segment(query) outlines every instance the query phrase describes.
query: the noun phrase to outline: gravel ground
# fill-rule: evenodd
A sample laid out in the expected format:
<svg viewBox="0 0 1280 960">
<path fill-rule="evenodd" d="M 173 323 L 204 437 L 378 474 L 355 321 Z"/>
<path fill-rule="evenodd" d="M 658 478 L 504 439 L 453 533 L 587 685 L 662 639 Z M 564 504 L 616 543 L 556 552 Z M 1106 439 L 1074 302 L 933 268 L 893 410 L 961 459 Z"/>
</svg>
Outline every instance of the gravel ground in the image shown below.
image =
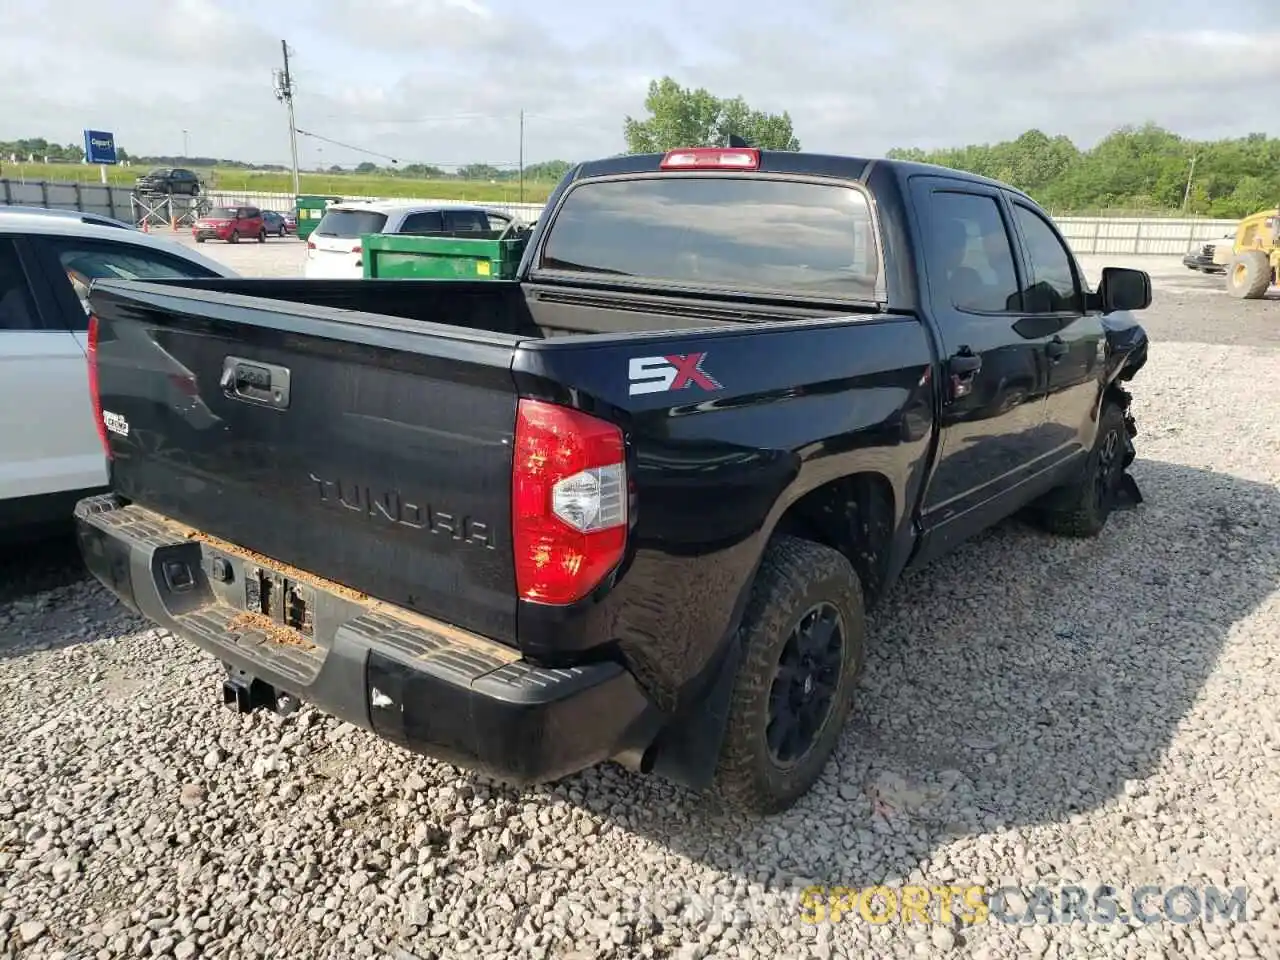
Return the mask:
<svg viewBox="0 0 1280 960">
<path fill-rule="evenodd" d="M 872 620 L 873 646 L 860 700 L 837 757 L 817 789 L 790 813 L 758 823 L 738 818 L 666 784 L 607 766 L 523 795 L 409 754 L 306 708 L 290 718 L 232 715 L 215 702 L 221 671 L 206 655 L 128 613 L 95 584 L 68 575 L 31 583 L 26 596 L 0 598 L 0 881 L 0 956 L 46 960 L 87 957 L 815 957 L 912 956 L 1172 958 L 1280 956 L 1276 811 L 1280 810 L 1280 456 L 1279 303 L 1241 304 L 1176 272 L 1161 283 L 1148 322 L 1158 340 L 1134 389 L 1144 506 L 1118 515 L 1096 542 L 1059 541 L 1011 521 L 905 581 Z M 798 892 L 809 885 L 862 887 L 883 884 L 1119 887 L 1191 885 L 1248 888 L 1245 922 L 873 925 L 852 914 L 837 923 L 804 924 Z M 228 249 L 237 256 L 285 256 L 270 245 Z M 15 577 L 31 565 L 26 553 L 4 571 Z"/>
</svg>

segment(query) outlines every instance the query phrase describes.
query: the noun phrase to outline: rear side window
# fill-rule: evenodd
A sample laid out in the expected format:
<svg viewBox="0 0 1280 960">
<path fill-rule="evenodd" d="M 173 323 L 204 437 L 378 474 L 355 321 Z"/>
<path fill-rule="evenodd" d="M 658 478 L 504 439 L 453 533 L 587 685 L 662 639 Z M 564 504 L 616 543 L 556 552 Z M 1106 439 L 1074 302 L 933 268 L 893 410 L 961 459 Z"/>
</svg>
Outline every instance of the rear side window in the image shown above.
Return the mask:
<svg viewBox="0 0 1280 960">
<path fill-rule="evenodd" d="M 540 259 L 540 268 L 694 284 L 865 299 L 873 298 L 879 262 L 867 197 L 860 190 L 846 186 L 746 177 L 660 177 L 582 184 L 568 194 L 552 224 Z"/>
<path fill-rule="evenodd" d="M 443 217 L 441 211 L 426 211 L 407 215 L 401 225 L 399 232 L 403 234 L 415 234 L 438 233 L 444 230 Z"/>
<path fill-rule="evenodd" d="M 930 239 L 934 263 L 940 276 L 930 282 L 944 284 L 952 306 L 960 311 L 983 313 L 1017 311 L 1021 306 L 1012 245 L 997 201 L 992 196 L 940 190 L 932 195 L 933 222 Z"/>
<path fill-rule="evenodd" d="M 50 238 L 47 242 L 52 246 L 66 279 L 84 311 L 83 322 L 72 322 L 73 329 L 87 328 L 88 296 L 93 279 L 155 280 L 215 277 L 215 273 L 201 265 L 133 244 L 100 243 L 69 238 Z"/>
<path fill-rule="evenodd" d="M 387 221 L 387 215 L 378 212 L 329 209 L 324 215 L 314 231 L 317 235 L 345 238 L 355 238 L 364 234 L 381 233 Z"/>
</svg>

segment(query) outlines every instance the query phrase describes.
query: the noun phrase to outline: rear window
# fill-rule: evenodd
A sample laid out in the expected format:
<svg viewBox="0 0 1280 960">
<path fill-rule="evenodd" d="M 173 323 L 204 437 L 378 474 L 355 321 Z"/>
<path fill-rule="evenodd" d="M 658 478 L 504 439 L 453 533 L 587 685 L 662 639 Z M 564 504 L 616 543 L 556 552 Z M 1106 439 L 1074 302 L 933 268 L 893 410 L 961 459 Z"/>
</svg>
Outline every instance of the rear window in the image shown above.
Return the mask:
<svg viewBox="0 0 1280 960">
<path fill-rule="evenodd" d="M 382 213 L 367 211 L 339 210 L 331 209 L 326 211 L 314 232 L 319 235 L 346 238 L 355 238 L 364 234 L 381 233 L 388 217 Z"/>
<path fill-rule="evenodd" d="M 867 299 L 874 297 L 878 263 L 868 202 L 862 191 L 846 186 L 754 178 L 658 177 L 582 184 L 568 194 L 551 227 L 540 261 L 541 268 L 705 285 Z"/>
</svg>

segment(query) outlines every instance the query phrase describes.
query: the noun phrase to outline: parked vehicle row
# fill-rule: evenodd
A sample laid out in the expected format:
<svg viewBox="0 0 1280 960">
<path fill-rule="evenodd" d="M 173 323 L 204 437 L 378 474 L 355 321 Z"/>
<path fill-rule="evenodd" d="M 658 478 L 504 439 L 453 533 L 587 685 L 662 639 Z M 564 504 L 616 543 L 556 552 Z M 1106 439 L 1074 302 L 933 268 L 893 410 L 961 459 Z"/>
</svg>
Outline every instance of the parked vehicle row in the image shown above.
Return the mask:
<svg viewBox="0 0 1280 960">
<path fill-rule="evenodd" d="M 1135 428 L 1125 385 L 1146 363 L 1148 338 L 1131 313 L 1151 303 L 1146 273 L 1108 267 L 1094 291 L 1055 224 L 1029 196 L 998 181 L 908 162 L 710 147 L 577 164 L 553 192 L 512 281 L 194 280 L 178 284 L 101 280 L 91 293 L 91 379 L 103 452 L 113 460 L 112 491 L 77 507 L 82 554 L 91 571 L 124 602 L 226 663 L 220 698 L 244 710 L 306 701 L 412 749 L 519 784 L 553 779 L 608 759 L 719 793 L 752 812 L 787 808 L 815 783 L 836 747 L 866 655 L 867 612 L 903 574 L 1022 509 L 1061 536 L 1096 537 L 1132 484 Z M 395 205 L 338 205 L 307 264 L 351 276 L 352 238 L 418 217 Z M 154 403 L 171 379 L 171 362 L 190 372 L 184 403 Z"/>
<path fill-rule="evenodd" d="M 7 539 L 38 533 L 52 524 L 69 522 L 76 499 L 107 484 L 107 463 L 98 436 L 87 373 L 89 286 L 96 279 L 151 279 L 229 277 L 235 274 L 198 252 L 107 218 L 67 211 L 0 207 L 0 394 L 0 537 Z M 149 353 L 162 378 L 137 385 L 149 402 L 166 406 L 192 393 L 182 367 L 158 352 Z"/>
<path fill-rule="evenodd" d="M 283 237 L 296 233 L 296 218 L 276 211 L 264 210 L 251 205 L 215 207 L 207 214 L 198 218 L 193 225 L 192 234 L 198 244 L 213 239 L 235 244 L 244 238 L 264 242 L 270 236 Z"/>
<path fill-rule="evenodd" d="M 308 238 L 304 277 L 327 279 L 355 279 L 364 276 L 361 237 L 368 234 L 497 236 L 517 223 L 510 215 L 489 208 L 458 205 L 447 206 L 390 201 L 352 202 L 331 204 Z"/>
</svg>

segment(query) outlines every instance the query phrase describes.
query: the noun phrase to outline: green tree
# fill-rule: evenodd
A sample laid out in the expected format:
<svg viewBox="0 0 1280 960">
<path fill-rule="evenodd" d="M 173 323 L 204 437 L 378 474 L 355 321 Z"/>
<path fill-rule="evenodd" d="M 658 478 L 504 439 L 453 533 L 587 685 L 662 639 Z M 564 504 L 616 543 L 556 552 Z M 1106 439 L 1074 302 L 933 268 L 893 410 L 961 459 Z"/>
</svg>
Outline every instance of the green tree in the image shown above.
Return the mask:
<svg viewBox="0 0 1280 960">
<path fill-rule="evenodd" d="M 552 160 L 525 166 L 524 173 L 525 181 L 547 182 L 560 181 L 573 165 L 569 161 L 557 160 Z"/>
<path fill-rule="evenodd" d="M 1039 130 L 1029 130 L 1013 141 L 927 151 L 916 148 L 890 150 L 890 157 L 931 163 L 992 177 L 1024 190 L 1056 214 L 1121 212 L 1176 215 L 1182 211 L 1185 197 L 1187 213 L 1233 219 L 1280 203 L 1280 140 L 1257 132 L 1237 139 L 1196 142 L 1151 124 L 1119 127 L 1089 150 L 1080 150 L 1065 136 L 1051 136 Z"/>
<path fill-rule="evenodd" d="M 736 135 L 763 149 L 798 151 L 801 145 L 794 135 L 791 118 L 788 113 L 772 114 L 752 109 L 741 97 L 725 100 L 718 98 L 703 88 L 685 88 L 668 76 L 650 83 L 644 106 L 649 116 L 640 120 L 627 116 L 624 122 L 624 133 L 629 153 L 661 152 L 682 147 L 727 145 L 729 136 Z"/>
<path fill-rule="evenodd" d="M 503 174 L 495 167 L 488 164 L 470 164 L 458 169 L 458 176 L 465 180 L 481 180 L 485 181 L 502 179 Z"/>
</svg>

